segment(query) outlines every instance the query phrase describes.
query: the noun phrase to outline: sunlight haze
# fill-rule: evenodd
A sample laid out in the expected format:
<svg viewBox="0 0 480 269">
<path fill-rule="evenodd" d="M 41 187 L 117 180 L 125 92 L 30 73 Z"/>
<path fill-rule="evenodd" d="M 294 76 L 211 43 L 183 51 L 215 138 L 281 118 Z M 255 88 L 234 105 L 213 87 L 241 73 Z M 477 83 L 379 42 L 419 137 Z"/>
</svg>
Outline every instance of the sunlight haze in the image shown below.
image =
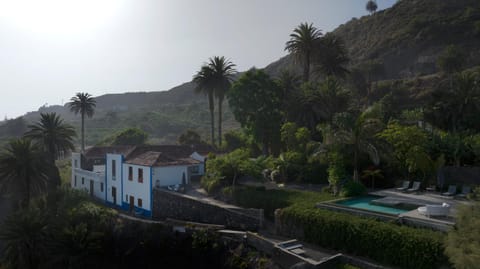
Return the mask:
<svg viewBox="0 0 480 269">
<path fill-rule="evenodd" d="M 163 91 L 188 81 L 204 62 L 214 55 L 224 55 L 236 64 L 239 71 L 243 71 L 253 66 L 263 67 L 285 55 L 284 46 L 292 30 L 302 22 L 311 22 L 325 33 L 355 17 L 366 15 L 365 1 L 353 0 L 306 0 L 302 1 L 276 0 L 257 1 L 253 0 L 239 1 L 208 0 L 204 1 L 116 0 L 84 0 L 80 1 L 56 0 L 31 1 L 23 0 L 0 0 L 0 87 L 2 94 L 0 101 L 0 117 L 12 118 L 37 109 L 44 104 L 61 105 L 77 92 L 84 91 L 96 96 L 108 93 L 119 93 L 137 91 Z M 384 9 L 392 5 L 396 0 L 378 0 L 379 9 Z"/>
</svg>

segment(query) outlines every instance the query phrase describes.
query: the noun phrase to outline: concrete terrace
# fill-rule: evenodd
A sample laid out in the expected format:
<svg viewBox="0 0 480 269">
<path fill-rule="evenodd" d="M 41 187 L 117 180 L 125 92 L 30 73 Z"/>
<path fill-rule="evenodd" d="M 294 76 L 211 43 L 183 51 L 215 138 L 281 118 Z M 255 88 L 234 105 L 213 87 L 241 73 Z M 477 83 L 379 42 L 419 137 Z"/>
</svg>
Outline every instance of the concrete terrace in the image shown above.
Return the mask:
<svg viewBox="0 0 480 269">
<path fill-rule="evenodd" d="M 400 192 L 394 189 L 387 189 L 385 190 L 381 190 L 370 192 L 369 194 L 388 197 L 386 199 L 413 204 L 421 206 L 428 204 L 439 204 L 446 203 L 450 204 L 450 212 L 448 216 L 442 217 L 429 217 L 419 214 L 416 208 L 410 211 L 399 215 L 399 218 L 409 218 L 419 220 L 419 221 L 435 223 L 442 225 L 447 225 L 451 226 L 455 224 L 455 218 L 457 210 L 459 205 L 469 203 L 465 200 L 455 199 L 454 197 L 444 196 L 437 192 L 428 192 L 410 193 Z"/>
</svg>

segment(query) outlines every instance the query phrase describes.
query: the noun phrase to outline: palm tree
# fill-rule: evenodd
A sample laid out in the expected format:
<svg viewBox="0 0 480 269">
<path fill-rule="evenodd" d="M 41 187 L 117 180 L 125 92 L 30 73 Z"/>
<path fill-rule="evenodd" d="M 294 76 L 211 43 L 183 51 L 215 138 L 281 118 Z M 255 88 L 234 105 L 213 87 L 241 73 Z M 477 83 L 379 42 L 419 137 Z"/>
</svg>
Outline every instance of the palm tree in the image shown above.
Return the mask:
<svg viewBox="0 0 480 269">
<path fill-rule="evenodd" d="M 366 10 L 372 14 L 376 11 L 378 7 L 376 1 L 372 0 L 369 0 L 366 5 Z"/>
<path fill-rule="evenodd" d="M 282 91 L 282 105 L 284 109 L 285 117 L 285 121 L 289 122 L 290 121 L 294 121 L 295 119 L 296 110 L 299 108 L 297 101 L 299 101 L 298 94 L 300 87 L 301 81 L 300 77 L 295 74 L 289 70 L 282 70 L 279 76 L 276 80 L 276 82 Z"/>
<path fill-rule="evenodd" d="M 294 109 L 295 120 L 299 125 L 308 127 L 312 131 L 316 130 L 316 126 L 320 123 L 330 122 L 334 115 L 334 114 L 347 109 L 349 98 L 348 93 L 334 77 L 327 77 L 325 80 L 318 84 L 307 83 L 302 86 L 300 91 L 298 91 L 293 99 L 297 107 Z"/>
<path fill-rule="evenodd" d="M 329 128 L 324 129 L 325 139 L 335 142 L 347 144 L 352 146 L 353 154 L 353 161 L 354 171 L 353 175 L 354 181 L 358 181 L 359 177 L 358 172 L 358 160 L 360 152 L 364 152 L 368 154 L 375 165 L 378 165 L 380 161 L 377 149 L 373 143 L 374 136 L 380 129 L 382 125 L 380 120 L 376 116 L 374 107 L 371 107 L 362 112 L 351 113 L 347 112 L 337 114 Z"/>
<path fill-rule="evenodd" d="M 48 154 L 51 161 L 55 161 L 58 157 L 67 152 L 74 149 L 73 138 L 76 134 L 73 126 L 64 123 L 60 116 L 55 113 L 41 113 L 40 119 L 37 123 L 27 126 L 31 129 L 25 133 L 25 136 L 39 143 Z"/>
<path fill-rule="evenodd" d="M 47 171 L 48 165 L 42 150 L 25 137 L 20 139 L 10 141 L 4 151 L 0 155 L 0 179 L 3 188 L 14 188 L 23 193 L 23 197 L 22 206 L 27 207 L 30 203 L 32 194 L 40 192 L 44 190 L 47 179 Z"/>
<path fill-rule="evenodd" d="M 81 113 L 81 151 L 84 152 L 85 150 L 85 128 L 84 121 L 86 116 L 89 118 L 93 117 L 94 113 L 94 110 L 96 106 L 96 101 L 91 95 L 87 93 L 83 93 L 79 92 L 75 96 L 71 98 L 71 102 L 67 103 L 70 108 L 70 110 L 76 114 Z"/>
<path fill-rule="evenodd" d="M 380 169 L 367 169 L 363 171 L 363 178 L 370 178 L 372 182 L 372 190 L 376 189 L 375 188 L 375 178 L 382 179 L 383 177 L 382 170 Z"/>
<path fill-rule="evenodd" d="M 218 100 L 218 108 L 219 106 L 218 115 L 218 136 L 219 146 L 221 146 L 222 140 L 222 107 L 226 92 L 230 89 L 234 74 L 237 71 L 234 69 L 235 65 L 230 61 L 223 56 L 216 56 L 209 59 L 209 63 L 208 65 L 212 71 L 212 81 L 214 89 L 214 93 Z"/>
<path fill-rule="evenodd" d="M 315 45 L 315 49 L 312 61 L 314 65 L 314 71 L 328 76 L 334 76 L 338 78 L 345 78 L 346 75 L 350 73 L 346 66 L 347 66 L 350 60 L 348 54 L 344 41 L 340 38 L 332 34 L 329 34 L 321 38 L 317 41 Z"/>
<path fill-rule="evenodd" d="M 285 50 L 289 51 L 291 53 L 295 56 L 297 60 L 303 64 L 303 78 L 305 82 L 309 81 L 310 69 L 310 65 L 311 59 L 314 49 L 315 43 L 322 35 L 321 31 L 314 27 L 313 24 L 301 23 L 297 28 L 296 27 L 291 35 L 290 33 L 290 40 L 286 44 Z"/>
<path fill-rule="evenodd" d="M 193 81 L 196 85 L 195 90 L 196 93 L 202 93 L 207 95 L 208 99 L 209 107 L 211 122 L 211 144 L 213 145 L 215 144 L 214 131 L 214 89 L 212 86 L 212 74 L 213 70 L 207 65 L 203 65 L 199 71 L 193 76 Z"/>
<path fill-rule="evenodd" d="M 74 149 L 73 138 L 75 135 L 75 131 L 73 127 L 64 123 L 62 119 L 55 113 L 41 113 L 40 121 L 34 124 L 29 126 L 30 130 L 24 135 L 38 144 L 46 153 L 51 171 L 48 173 L 50 177 L 50 181 L 52 188 L 60 185 L 60 178 L 58 169 L 55 165 L 55 161 L 58 157 L 67 152 Z"/>
<path fill-rule="evenodd" d="M 445 79 L 433 94 L 433 99 L 427 108 L 425 114 L 426 119 L 433 124 L 440 128 L 451 131 L 455 134 L 468 129 L 476 129 L 479 121 L 477 116 L 480 111 L 480 85 L 477 78 L 471 72 L 465 72 L 460 74 L 455 75 L 452 86 L 444 85 L 449 82 Z"/>
</svg>

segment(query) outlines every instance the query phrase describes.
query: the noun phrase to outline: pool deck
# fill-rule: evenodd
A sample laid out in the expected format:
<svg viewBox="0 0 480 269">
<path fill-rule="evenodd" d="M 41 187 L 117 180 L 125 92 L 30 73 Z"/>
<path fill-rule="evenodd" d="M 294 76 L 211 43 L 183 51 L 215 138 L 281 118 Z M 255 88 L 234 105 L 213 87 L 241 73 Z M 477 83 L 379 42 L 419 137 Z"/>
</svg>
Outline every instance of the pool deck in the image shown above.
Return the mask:
<svg viewBox="0 0 480 269">
<path fill-rule="evenodd" d="M 409 218 L 414 219 L 420 221 L 434 223 L 441 225 L 446 225 L 451 226 L 455 224 L 455 216 L 459 205 L 468 203 L 468 201 L 464 200 L 455 199 L 454 197 L 443 196 L 439 193 L 433 192 L 428 192 L 410 193 L 400 192 L 394 189 L 387 189 L 370 192 L 369 194 L 374 195 L 384 196 L 390 201 L 396 201 L 406 203 L 422 205 L 431 204 L 439 204 L 446 203 L 450 204 L 450 212 L 448 216 L 442 217 L 429 217 L 419 214 L 416 209 L 399 215 L 399 218 Z"/>
</svg>

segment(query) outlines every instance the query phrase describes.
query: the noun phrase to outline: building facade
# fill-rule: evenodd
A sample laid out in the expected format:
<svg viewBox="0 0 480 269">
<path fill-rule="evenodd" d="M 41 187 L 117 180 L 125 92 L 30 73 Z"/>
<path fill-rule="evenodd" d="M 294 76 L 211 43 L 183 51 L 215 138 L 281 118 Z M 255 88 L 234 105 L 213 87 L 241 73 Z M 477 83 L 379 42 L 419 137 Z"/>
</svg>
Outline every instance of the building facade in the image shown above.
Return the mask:
<svg viewBox="0 0 480 269">
<path fill-rule="evenodd" d="M 161 146 L 128 146 L 106 147 L 94 147 L 87 150 L 84 154 L 78 153 L 72 153 L 72 175 L 71 188 L 87 191 L 90 196 L 103 201 L 108 205 L 144 216 L 152 217 L 153 193 L 153 188 L 159 188 L 177 185 L 185 185 L 190 183 L 192 177 L 204 175 L 205 169 L 205 157 L 209 150 L 186 146 L 165 145 Z"/>
</svg>

